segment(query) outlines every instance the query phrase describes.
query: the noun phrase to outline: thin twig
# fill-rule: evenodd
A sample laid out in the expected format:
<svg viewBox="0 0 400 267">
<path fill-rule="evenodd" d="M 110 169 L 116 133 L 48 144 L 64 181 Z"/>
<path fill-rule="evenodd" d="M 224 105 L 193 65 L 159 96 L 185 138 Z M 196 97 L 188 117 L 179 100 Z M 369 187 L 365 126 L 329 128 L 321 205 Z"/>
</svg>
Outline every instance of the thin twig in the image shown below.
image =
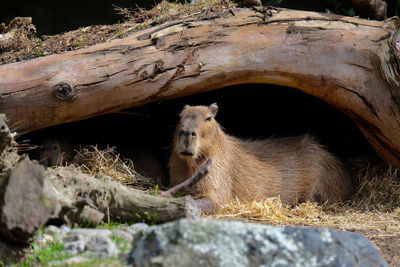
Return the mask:
<svg viewBox="0 0 400 267">
<path fill-rule="evenodd" d="M 209 159 L 196 174 L 191 177 L 190 178 L 175 186 L 166 191 L 159 191 L 159 195 L 163 197 L 170 197 L 175 196 L 178 192 L 186 190 L 193 186 L 195 184 L 207 175 L 209 171 L 211 164 L 211 160 Z"/>
</svg>

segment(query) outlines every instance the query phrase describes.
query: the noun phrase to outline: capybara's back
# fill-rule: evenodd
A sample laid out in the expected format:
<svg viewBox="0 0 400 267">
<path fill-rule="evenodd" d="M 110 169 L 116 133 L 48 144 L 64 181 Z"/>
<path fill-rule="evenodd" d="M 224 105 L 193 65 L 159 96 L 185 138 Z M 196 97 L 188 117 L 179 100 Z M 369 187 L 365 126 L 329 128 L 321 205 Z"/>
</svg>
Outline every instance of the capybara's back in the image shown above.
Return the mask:
<svg viewBox="0 0 400 267">
<path fill-rule="evenodd" d="M 278 190 L 274 192 L 269 192 L 270 190 L 264 187 L 257 190 L 257 185 L 251 189 L 257 191 L 262 190 L 261 194 L 271 196 L 280 195 L 283 202 L 290 203 L 301 202 L 307 200 L 316 201 L 321 203 L 328 202 L 336 202 L 348 199 L 352 191 L 352 184 L 341 162 L 324 148 L 313 136 L 307 135 L 302 136 L 283 138 L 273 138 L 257 141 L 242 141 L 242 147 L 254 155 L 269 168 L 275 169 L 276 175 L 280 185 Z M 264 183 L 268 187 L 268 182 Z"/>
<path fill-rule="evenodd" d="M 212 164 L 209 173 L 193 187 L 191 194 L 197 198 L 203 198 L 211 200 L 215 210 L 221 205 L 227 204 L 233 199 L 246 202 L 270 197 L 279 196 L 284 203 L 291 204 L 307 200 L 316 201 L 321 203 L 345 200 L 350 196 L 352 189 L 352 184 L 341 163 L 336 157 L 331 154 L 310 135 L 285 138 L 273 138 L 255 141 L 245 141 L 225 134 L 214 118 L 218 109 L 216 103 L 208 106 L 186 106 L 180 115 L 181 119 L 177 127 L 174 138 L 174 147 L 170 159 L 170 176 L 172 186 L 176 185 L 195 174 L 207 160 L 211 159 Z"/>
</svg>

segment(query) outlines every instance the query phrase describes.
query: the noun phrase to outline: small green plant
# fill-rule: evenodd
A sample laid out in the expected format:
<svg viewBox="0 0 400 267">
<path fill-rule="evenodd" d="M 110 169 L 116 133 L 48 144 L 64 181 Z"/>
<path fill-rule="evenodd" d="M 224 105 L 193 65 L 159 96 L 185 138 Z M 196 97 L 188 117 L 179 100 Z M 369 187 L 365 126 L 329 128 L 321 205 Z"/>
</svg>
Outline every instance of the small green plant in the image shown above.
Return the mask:
<svg viewBox="0 0 400 267">
<path fill-rule="evenodd" d="M 181 197 L 185 196 L 185 192 L 181 191 L 182 192 L 178 192 L 176 195 L 177 197 Z"/>
<path fill-rule="evenodd" d="M 161 219 L 160 218 L 156 210 L 154 208 L 153 211 L 155 222 L 157 222 Z"/>
<path fill-rule="evenodd" d="M 118 31 L 116 35 L 117 35 L 118 38 L 123 38 L 128 36 L 128 33 L 123 29 L 122 29 Z"/>
<path fill-rule="evenodd" d="M 149 212 L 145 212 L 145 218 L 142 217 L 139 213 L 135 213 L 136 217 L 138 217 L 141 222 L 151 225 L 155 225 L 158 220 L 159 222 L 159 217 L 158 213 L 154 210 L 153 211 L 154 214 L 153 217 L 152 217 Z"/>
<path fill-rule="evenodd" d="M 133 29 L 134 32 L 143 30 L 148 28 L 148 25 L 146 23 L 142 23 L 138 25 Z"/>
<path fill-rule="evenodd" d="M 118 229 L 122 224 L 119 222 L 110 222 L 108 223 L 104 223 L 97 226 L 96 227 L 96 228 L 101 229 L 106 229 L 111 230 Z"/>
<path fill-rule="evenodd" d="M 77 48 L 82 47 L 87 45 L 87 41 L 85 40 L 79 39 L 81 40 L 79 40 L 76 42 L 72 44 L 73 49 L 74 48 Z"/>
<path fill-rule="evenodd" d="M 35 55 L 36 57 L 40 57 L 45 56 L 45 54 L 42 50 L 38 49 L 35 50 Z"/>
<path fill-rule="evenodd" d="M 158 194 L 159 185 L 157 184 L 156 183 L 154 194 L 154 196 L 157 196 Z"/>
</svg>

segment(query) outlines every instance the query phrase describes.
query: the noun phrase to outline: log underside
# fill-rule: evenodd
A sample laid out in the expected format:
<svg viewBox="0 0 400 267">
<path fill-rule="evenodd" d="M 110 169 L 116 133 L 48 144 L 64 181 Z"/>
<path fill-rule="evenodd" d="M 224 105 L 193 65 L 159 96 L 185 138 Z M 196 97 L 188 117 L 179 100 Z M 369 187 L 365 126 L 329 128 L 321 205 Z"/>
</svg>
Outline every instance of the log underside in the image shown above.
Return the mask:
<svg viewBox="0 0 400 267">
<path fill-rule="evenodd" d="M 83 119 L 164 99 L 175 98 L 237 84 L 250 83 L 265 83 L 293 87 L 319 98 L 350 116 L 360 128 L 372 146 L 383 159 L 396 168 L 400 168 L 400 110 L 399 75 L 398 18 L 381 22 L 309 12 L 260 8 L 256 9 L 235 9 L 190 16 L 137 32 L 125 38 L 80 50 L 17 63 L 0 66 L 0 112 L 6 113 L 12 125 L 16 126 L 18 131 L 23 133 L 50 126 Z"/>
</svg>

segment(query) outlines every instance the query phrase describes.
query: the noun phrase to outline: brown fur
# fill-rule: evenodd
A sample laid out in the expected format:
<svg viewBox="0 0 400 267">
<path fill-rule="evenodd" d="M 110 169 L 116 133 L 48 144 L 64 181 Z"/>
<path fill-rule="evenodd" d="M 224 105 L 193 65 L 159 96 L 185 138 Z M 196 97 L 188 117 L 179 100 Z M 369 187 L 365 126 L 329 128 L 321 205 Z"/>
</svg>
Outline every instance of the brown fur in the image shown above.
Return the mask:
<svg viewBox="0 0 400 267">
<path fill-rule="evenodd" d="M 174 147 L 170 159 L 170 169 L 171 185 L 175 186 L 194 174 L 207 159 L 211 159 L 212 163 L 209 174 L 196 184 L 191 193 L 195 198 L 208 198 L 214 203 L 214 210 L 234 199 L 244 202 L 270 197 L 279 196 L 284 203 L 291 204 L 307 200 L 323 202 L 335 202 L 346 199 L 351 195 L 352 185 L 339 160 L 327 151 L 310 135 L 285 138 L 273 138 L 256 141 L 245 141 L 225 134 L 214 118 L 219 108 L 214 103 L 211 107 L 201 106 L 186 106 L 180 115 L 181 119 L 177 127 L 174 138 Z"/>
</svg>

